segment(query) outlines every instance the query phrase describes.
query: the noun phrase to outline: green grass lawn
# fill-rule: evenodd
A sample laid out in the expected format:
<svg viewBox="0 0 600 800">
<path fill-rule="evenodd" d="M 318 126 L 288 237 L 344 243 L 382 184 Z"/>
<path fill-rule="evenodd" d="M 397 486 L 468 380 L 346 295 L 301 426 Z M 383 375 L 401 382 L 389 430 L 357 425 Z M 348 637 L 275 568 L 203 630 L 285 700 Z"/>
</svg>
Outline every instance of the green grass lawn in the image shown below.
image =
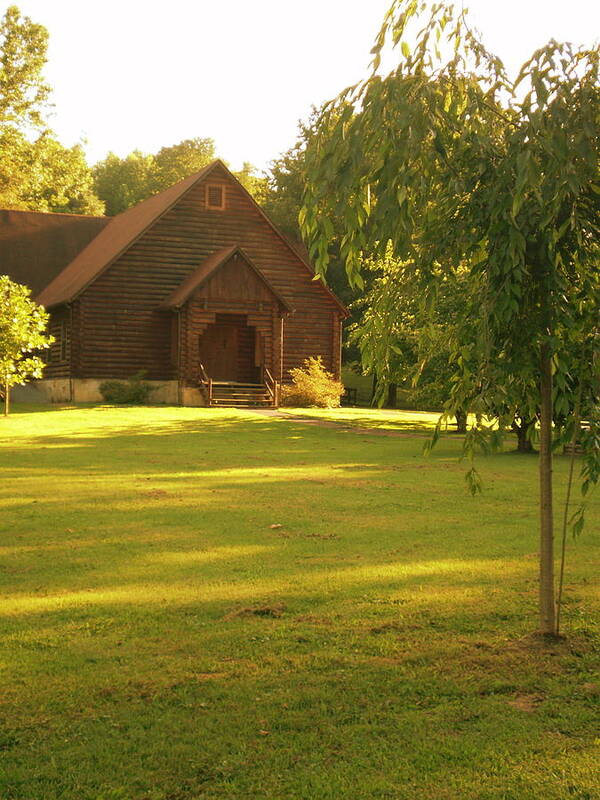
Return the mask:
<svg viewBox="0 0 600 800">
<path fill-rule="evenodd" d="M 404 436 L 389 436 L 229 410 L 170 408 L 22 408 L 1 424 L 0 663 L 0 799 L 5 800 L 339 800 L 371 798 L 395 800 L 597 800 L 600 796 L 600 596 L 598 586 L 600 508 L 596 496 L 583 537 L 569 545 L 564 642 L 545 642 L 536 637 L 537 458 L 506 453 L 479 459 L 486 492 L 472 499 L 465 489 L 459 436 L 444 438 L 430 458 L 421 457 L 425 424 Z M 567 462 L 559 456 L 555 470 L 558 500 L 563 496 Z"/>
</svg>

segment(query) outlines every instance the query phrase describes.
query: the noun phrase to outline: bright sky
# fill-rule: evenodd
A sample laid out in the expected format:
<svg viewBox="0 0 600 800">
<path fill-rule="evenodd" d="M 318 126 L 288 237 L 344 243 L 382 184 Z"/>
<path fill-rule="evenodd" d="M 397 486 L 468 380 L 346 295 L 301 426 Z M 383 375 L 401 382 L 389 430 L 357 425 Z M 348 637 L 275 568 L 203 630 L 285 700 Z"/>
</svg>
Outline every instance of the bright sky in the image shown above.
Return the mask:
<svg viewBox="0 0 600 800">
<path fill-rule="evenodd" d="M 213 137 L 218 154 L 237 169 L 247 160 L 261 169 L 295 142 L 298 119 L 306 119 L 312 107 L 336 95 L 341 89 L 365 76 L 370 49 L 390 0 L 171 0 L 158 3 L 151 0 L 13 0 L 22 12 L 48 28 L 50 35 L 49 60 L 45 75 L 54 89 L 55 114 L 51 124 L 66 146 L 85 138 L 89 162 L 94 163 L 111 150 L 122 156 L 136 148 L 148 153 L 190 137 Z M 472 22 L 482 32 L 486 45 L 514 69 L 550 38 L 591 45 L 600 35 L 600 0 L 469 0 Z M 1 2 L 2 13 L 10 3 Z"/>
</svg>

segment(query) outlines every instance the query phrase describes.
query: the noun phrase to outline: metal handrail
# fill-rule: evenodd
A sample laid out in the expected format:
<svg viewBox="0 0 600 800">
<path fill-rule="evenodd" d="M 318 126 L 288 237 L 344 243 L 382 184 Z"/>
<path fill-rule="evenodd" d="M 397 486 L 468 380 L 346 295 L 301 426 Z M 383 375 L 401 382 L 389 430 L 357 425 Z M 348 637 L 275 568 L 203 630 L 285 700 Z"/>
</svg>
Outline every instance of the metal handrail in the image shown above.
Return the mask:
<svg viewBox="0 0 600 800">
<path fill-rule="evenodd" d="M 278 387 L 277 383 L 271 373 L 267 367 L 263 367 L 265 379 L 265 385 L 272 399 L 274 405 L 277 406 L 278 404 L 278 400 L 277 396 L 278 392 Z"/>
<path fill-rule="evenodd" d="M 274 385 L 274 381 L 273 377 L 267 367 L 263 367 L 263 374 L 265 379 L 264 382 L 267 389 L 272 398 L 274 399 L 274 390 L 273 392 Z"/>
<path fill-rule="evenodd" d="M 212 402 L 213 388 L 213 380 L 209 377 L 203 364 L 200 362 L 200 383 L 206 386 L 206 388 L 208 405 L 210 406 Z"/>
</svg>

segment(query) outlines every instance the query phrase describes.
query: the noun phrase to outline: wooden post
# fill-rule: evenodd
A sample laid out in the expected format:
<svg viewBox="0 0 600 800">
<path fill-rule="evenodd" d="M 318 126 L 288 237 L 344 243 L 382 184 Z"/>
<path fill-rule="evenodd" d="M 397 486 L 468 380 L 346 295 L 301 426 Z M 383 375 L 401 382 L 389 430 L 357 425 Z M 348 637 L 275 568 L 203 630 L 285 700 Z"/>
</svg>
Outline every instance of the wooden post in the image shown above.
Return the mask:
<svg viewBox="0 0 600 800">
<path fill-rule="evenodd" d="M 550 346 L 547 342 L 541 346 L 540 363 L 540 444 L 539 467 L 540 489 L 540 560 L 539 595 L 540 629 L 543 634 L 556 635 L 556 611 L 554 595 L 554 556 L 552 478 L 552 421 L 553 413 L 552 390 L 552 370 Z"/>
<path fill-rule="evenodd" d="M 332 315 L 332 372 L 335 380 L 340 381 L 341 379 L 342 341 L 342 320 L 336 311 Z"/>
<path fill-rule="evenodd" d="M 279 351 L 279 373 L 278 380 L 283 383 L 284 369 L 284 340 L 285 332 L 284 321 L 285 319 L 282 315 L 280 318 L 280 328 Z"/>
<path fill-rule="evenodd" d="M 176 345 L 177 351 L 175 360 L 176 364 L 177 394 L 178 405 L 183 405 L 183 392 L 182 369 L 182 331 L 181 308 L 179 307 L 176 312 L 177 313 L 176 322 Z"/>
<path fill-rule="evenodd" d="M 343 317 L 339 316 L 338 319 L 338 351 L 337 353 L 339 361 L 339 371 L 338 380 L 341 381 L 342 377 L 341 369 L 342 367 L 343 340 L 343 325 L 344 321 Z"/>
</svg>

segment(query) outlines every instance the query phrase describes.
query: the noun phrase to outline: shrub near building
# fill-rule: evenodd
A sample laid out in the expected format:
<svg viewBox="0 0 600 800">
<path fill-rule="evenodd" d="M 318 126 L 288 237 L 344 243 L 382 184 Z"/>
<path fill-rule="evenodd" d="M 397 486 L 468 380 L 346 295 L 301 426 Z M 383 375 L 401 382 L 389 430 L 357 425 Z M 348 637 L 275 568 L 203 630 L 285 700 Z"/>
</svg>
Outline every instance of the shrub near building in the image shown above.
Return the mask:
<svg viewBox="0 0 600 800">
<path fill-rule="evenodd" d="M 282 390 L 282 404 L 286 406 L 293 406 L 306 407 L 313 406 L 327 408 L 340 407 L 340 399 L 344 392 L 343 384 L 335 380 L 332 374 L 325 369 L 321 356 L 306 359 L 302 368 L 291 369 L 292 384 L 284 386 Z"/>
<path fill-rule="evenodd" d="M 150 395 L 156 388 L 149 383 L 143 380 L 145 372 L 141 370 L 125 382 L 114 380 L 109 380 L 102 383 L 99 388 L 101 395 L 106 402 L 118 404 L 123 404 L 142 405 L 148 402 Z"/>
</svg>

